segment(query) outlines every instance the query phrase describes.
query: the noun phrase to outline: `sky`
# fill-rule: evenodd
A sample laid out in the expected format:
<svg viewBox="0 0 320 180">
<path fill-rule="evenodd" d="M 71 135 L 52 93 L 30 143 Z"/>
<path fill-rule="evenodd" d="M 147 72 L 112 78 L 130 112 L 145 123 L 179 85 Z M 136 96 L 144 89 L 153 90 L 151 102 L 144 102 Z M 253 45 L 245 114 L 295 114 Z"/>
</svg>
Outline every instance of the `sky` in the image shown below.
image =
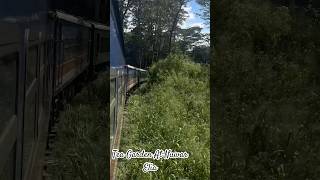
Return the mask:
<svg viewBox="0 0 320 180">
<path fill-rule="evenodd" d="M 184 10 L 188 12 L 188 16 L 186 20 L 181 26 L 183 28 L 187 28 L 195 26 L 199 26 L 202 28 L 203 28 L 201 32 L 204 33 L 210 33 L 210 25 L 205 25 L 205 21 L 198 15 L 196 14 L 202 14 L 201 11 L 202 7 L 197 3 L 196 4 L 196 0 L 192 0 L 184 7 Z"/>
</svg>

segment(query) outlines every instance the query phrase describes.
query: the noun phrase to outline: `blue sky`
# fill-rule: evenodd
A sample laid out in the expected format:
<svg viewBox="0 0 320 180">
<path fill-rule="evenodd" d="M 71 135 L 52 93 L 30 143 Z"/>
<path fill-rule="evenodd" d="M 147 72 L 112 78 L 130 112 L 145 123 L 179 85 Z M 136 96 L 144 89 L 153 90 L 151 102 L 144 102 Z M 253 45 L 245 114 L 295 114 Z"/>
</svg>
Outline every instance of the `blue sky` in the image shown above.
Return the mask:
<svg viewBox="0 0 320 180">
<path fill-rule="evenodd" d="M 199 16 L 196 14 L 201 14 L 201 11 L 202 7 L 198 4 L 194 1 L 196 0 L 192 0 L 183 8 L 188 12 L 188 16 L 186 20 L 181 26 L 182 28 L 186 28 L 195 26 L 199 26 L 203 28 L 202 31 L 204 33 L 210 33 L 210 25 L 205 25 L 205 21 Z"/>
</svg>

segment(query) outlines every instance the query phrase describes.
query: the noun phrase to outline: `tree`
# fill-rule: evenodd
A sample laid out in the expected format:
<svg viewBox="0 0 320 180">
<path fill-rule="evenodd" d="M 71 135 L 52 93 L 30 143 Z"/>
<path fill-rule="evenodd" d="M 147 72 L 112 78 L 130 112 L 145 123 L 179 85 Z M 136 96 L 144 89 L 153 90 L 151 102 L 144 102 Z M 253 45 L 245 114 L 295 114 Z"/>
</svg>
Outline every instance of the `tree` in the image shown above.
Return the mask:
<svg viewBox="0 0 320 180">
<path fill-rule="evenodd" d="M 178 29 L 177 34 L 177 39 L 180 39 L 177 41 L 177 45 L 180 50 L 184 52 L 191 51 L 195 45 L 195 43 L 200 41 L 201 39 L 202 41 L 203 36 L 201 33 L 202 28 L 195 26 L 196 27 L 191 27 L 187 29 Z"/>
<path fill-rule="evenodd" d="M 202 13 L 200 15 L 206 22 L 208 25 L 210 22 L 210 0 L 196 0 L 197 3 L 203 7 L 202 9 Z"/>
<path fill-rule="evenodd" d="M 175 38 L 177 34 L 177 30 L 178 24 L 185 20 L 187 12 L 182 8 L 190 0 L 160 0 L 162 1 L 154 0 L 126 0 L 122 6 L 122 13 L 124 18 L 126 18 L 125 23 L 129 23 L 133 28 L 130 35 L 132 42 L 126 41 L 127 45 L 130 45 L 131 50 L 128 51 L 133 54 L 127 56 L 133 57 L 130 63 L 140 66 L 146 65 L 147 66 L 158 60 L 158 59 L 166 57 L 171 51 L 172 42 L 175 42 Z M 134 43 L 136 47 L 133 48 Z"/>
<path fill-rule="evenodd" d="M 182 19 L 184 16 L 186 12 L 185 11 L 184 12 L 182 7 L 187 4 L 188 0 L 180 0 L 175 2 L 179 2 L 176 4 L 172 4 L 176 6 L 176 7 L 172 9 L 175 9 L 177 11 L 172 11 L 173 13 L 172 25 L 169 33 L 169 53 L 171 53 L 171 49 L 172 39 L 174 35 L 174 33 L 176 29 L 179 22 L 179 19 Z"/>
<path fill-rule="evenodd" d="M 129 17 L 129 13 L 132 8 L 138 0 L 122 0 L 124 1 L 119 1 L 120 10 L 121 14 L 121 18 L 122 24 L 124 28 L 127 28 L 128 24 L 127 26 L 128 21 L 127 23 Z"/>
</svg>

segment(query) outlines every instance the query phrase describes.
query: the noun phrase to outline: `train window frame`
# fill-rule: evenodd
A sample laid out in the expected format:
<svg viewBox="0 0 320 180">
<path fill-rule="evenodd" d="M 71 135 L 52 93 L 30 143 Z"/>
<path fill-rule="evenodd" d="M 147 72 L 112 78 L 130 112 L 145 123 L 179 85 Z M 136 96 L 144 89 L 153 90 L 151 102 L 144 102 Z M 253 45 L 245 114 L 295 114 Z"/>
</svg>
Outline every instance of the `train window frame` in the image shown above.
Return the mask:
<svg viewBox="0 0 320 180">
<path fill-rule="evenodd" d="M 40 118 L 43 112 L 45 107 L 44 108 L 46 90 L 46 85 L 45 87 L 46 81 L 46 70 L 47 62 L 46 64 L 47 52 L 47 42 L 42 42 L 39 46 L 39 65 L 40 63 L 39 71 L 39 75 L 38 77 L 39 81 L 38 85 L 39 91 L 39 106 L 42 106 L 40 107 L 39 108 L 39 116 Z"/>
<path fill-rule="evenodd" d="M 26 60 L 27 60 L 25 68 L 25 80 L 26 80 L 25 84 L 26 90 L 24 94 L 24 104 L 23 112 L 24 112 L 22 133 L 23 137 L 22 146 L 22 166 L 21 164 L 22 172 L 22 176 L 24 176 L 28 173 L 30 168 L 29 166 L 32 161 L 34 154 L 34 149 L 36 145 L 36 142 L 38 138 L 38 123 L 39 115 L 38 117 L 39 109 L 39 89 L 39 85 L 40 57 L 40 51 L 39 53 L 41 43 L 33 43 L 27 47 Z M 33 66 L 35 73 L 32 80 L 27 83 L 28 75 L 28 68 L 31 67 L 28 63 L 30 60 L 30 52 L 35 53 L 33 57 Z M 27 105 L 30 103 L 30 106 Z M 28 147 L 27 149 L 24 147 Z"/>
<path fill-rule="evenodd" d="M 110 85 L 112 84 L 113 86 L 110 86 L 110 98 L 110 99 L 112 103 L 112 100 L 116 98 L 116 86 L 117 88 L 116 82 L 116 78 L 112 78 L 111 80 L 110 78 Z M 111 88 L 112 87 L 112 90 Z"/>
<path fill-rule="evenodd" d="M 63 63 L 71 62 L 72 61 L 76 61 L 79 57 L 81 58 L 81 62 L 84 61 L 88 61 L 89 57 L 89 49 L 87 48 L 90 41 L 90 31 L 88 27 L 83 27 L 82 25 L 76 24 L 66 21 L 62 21 L 61 28 L 61 32 L 64 36 L 63 40 L 64 44 L 69 44 L 69 46 L 65 47 L 63 47 L 63 50 L 67 52 L 67 53 L 63 55 Z M 75 28 L 76 30 L 77 35 L 71 38 L 65 33 L 68 29 L 69 28 Z M 77 54 L 77 52 L 82 52 L 84 53 L 80 56 L 75 59 L 73 58 L 65 58 L 70 56 L 67 55 L 69 54 Z"/>
<path fill-rule="evenodd" d="M 38 68 L 39 58 L 39 49 L 38 45 L 34 45 L 29 47 L 28 48 L 27 57 L 26 68 L 25 66 L 26 70 L 25 78 L 26 80 L 25 84 L 27 91 L 25 92 L 29 92 L 34 86 L 39 75 L 38 73 L 38 69 L 37 66 Z M 30 79 L 32 80 L 28 82 L 28 70 L 29 66 L 28 62 L 30 62 L 29 59 L 29 55 L 31 51 L 31 49 L 35 49 L 36 51 L 34 69 L 35 70 L 35 74 L 33 79 Z"/>
</svg>

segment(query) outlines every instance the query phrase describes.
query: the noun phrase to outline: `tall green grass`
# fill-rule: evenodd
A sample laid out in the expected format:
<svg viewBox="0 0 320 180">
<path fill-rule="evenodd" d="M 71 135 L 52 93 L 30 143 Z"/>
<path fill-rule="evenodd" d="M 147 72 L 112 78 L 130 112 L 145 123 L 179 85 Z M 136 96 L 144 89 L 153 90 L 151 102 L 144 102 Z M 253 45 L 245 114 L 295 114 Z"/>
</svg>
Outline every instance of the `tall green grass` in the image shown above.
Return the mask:
<svg viewBox="0 0 320 180">
<path fill-rule="evenodd" d="M 106 156 L 109 151 L 108 148 L 108 135 L 107 112 L 108 78 L 108 74 L 101 74 L 98 79 L 86 87 L 76 96 L 75 96 L 70 105 L 67 105 L 66 110 L 59 116 L 58 131 L 57 138 L 53 149 L 52 160 L 48 167 L 48 172 L 51 176 L 50 179 L 55 180 L 100 180 L 108 178 L 107 174 L 108 170 L 106 169 L 108 161 Z"/>
<path fill-rule="evenodd" d="M 320 178 L 320 73 L 319 59 L 320 55 L 320 21 L 293 8 L 279 7 L 269 1 L 251 0 L 222 0 L 217 2 L 214 57 L 211 65 L 212 83 L 212 111 L 214 118 L 216 139 L 215 169 L 214 174 L 217 180 L 315 180 Z"/>
<path fill-rule="evenodd" d="M 208 67 L 193 63 L 190 59 L 182 55 L 172 55 L 167 58 L 158 62 L 151 67 L 149 71 L 149 81 L 135 95 L 130 97 L 128 107 L 128 111 L 124 123 L 120 148 L 120 151 L 126 152 L 130 148 L 136 151 L 144 149 L 153 152 L 157 149 L 171 149 L 175 151 L 187 151 L 191 156 L 187 159 L 154 160 L 150 159 L 120 159 L 117 174 L 118 179 L 208 179 L 210 166 L 209 163 L 210 159 L 209 104 L 209 88 Z M 159 171 L 147 173 L 142 172 L 143 162 L 152 162 L 159 167 Z"/>
</svg>

